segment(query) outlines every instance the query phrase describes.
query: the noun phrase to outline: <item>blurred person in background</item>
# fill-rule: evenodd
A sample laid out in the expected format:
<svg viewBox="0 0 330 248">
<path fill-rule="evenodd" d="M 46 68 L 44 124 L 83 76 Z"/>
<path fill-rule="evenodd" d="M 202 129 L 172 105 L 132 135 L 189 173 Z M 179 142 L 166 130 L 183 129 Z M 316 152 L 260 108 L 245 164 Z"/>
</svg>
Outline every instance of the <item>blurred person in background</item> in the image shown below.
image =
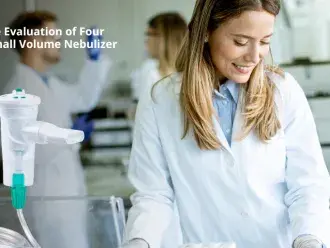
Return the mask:
<svg viewBox="0 0 330 248">
<path fill-rule="evenodd" d="M 175 72 L 175 61 L 185 35 L 188 29 L 187 23 L 179 13 L 173 12 L 165 12 L 153 16 L 148 22 L 146 33 L 145 32 L 146 38 L 145 46 L 149 57 L 135 73 L 133 79 L 134 97 L 137 103 L 140 96 L 143 92 L 151 89 L 152 85 L 164 77 Z M 164 237 L 162 247 L 178 247 L 181 242 L 182 244 L 182 239 L 177 211 L 175 211 L 172 217 L 172 221 Z M 131 116 L 134 120 L 135 111 L 135 107 Z"/>
<path fill-rule="evenodd" d="M 187 24 L 184 18 L 178 12 L 163 12 L 151 17 L 148 22 L 145 34 L 146 38 L 145 45 L 146 52 L 148 57 L 139 68 L 132 73 L 132 83 L 133 99 L 135 103 L 135 106 L 131 108 L 130 118 L 134 119 L 136 104 L 142 92 L 148 89 L 156 82 L 175 71 L 175 60 L 183 39 L 187 31 Z"/>
<path fill-rule="evenodd" d="M 87 48 L 87 58 L 79 76 L 79 81 L 74 84 L 69 84 L 52 75 L 49 71 L 52 66 L 60 62 L 61 58 L 60 49 L 56 48 L 24 48 L 20 47 L 20 41 L 54 42 L 59 41 L 61 37 L 51 36 L 21 36 L 13 35 L 9 38 L 15 42 L 20 59 L 16 67 L 15 73 L 5 88 L 4 94 L 10 93 L 14 88 L 22 88 L 29 94 L 35 95 L 41 98 L 39 109 L 38 120 L 45 121 L 64 128 L 71 128 L 84 131 L 85 136 L 89 136 L 94 125 L 83 116 L 72 123 L 71 114 L 79 112 L 88 112 L 96 106 L 102 90 L 105 85 L 108 72 L 110 68 L 111 62 L 98 48 Z M 86 191 L 84 174 L 80 159 L 78 146 L 62 146 L 50 144 L 41 146 L 36 145 L 35 158 L 35 172 L 34 185 L 28 188 L 28 196 L 46 197 L 51 196 L 59 197 L 86 196 Z M 86 232 L 86 225 L 87 207 L 84 202 L 65 201 L 54 203 L 41 202 L 25 209 L 26 214 L 32 217 L 32 223 L 37 239 L 42 247 L 53 248 L 53 247 L 70 248 L 74 247 L 87 248 L 88 244 Z M 21 12 L 10 24 L 10 28 L 14 30 L 25 29 L 38 29 L 42 28 L 57 29 L 57 18 L 55 14 L 47 11 Z M 87 42 L 103 38 L 99 36 L 87 36 Z"/>
</svg>

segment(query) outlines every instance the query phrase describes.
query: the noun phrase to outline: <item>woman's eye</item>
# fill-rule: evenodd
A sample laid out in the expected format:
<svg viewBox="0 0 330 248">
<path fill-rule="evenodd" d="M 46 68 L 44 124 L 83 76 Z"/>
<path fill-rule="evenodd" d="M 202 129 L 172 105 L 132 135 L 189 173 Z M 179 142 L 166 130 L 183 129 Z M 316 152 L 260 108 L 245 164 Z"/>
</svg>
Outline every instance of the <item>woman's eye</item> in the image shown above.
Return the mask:
<svg viewBox="0 0 330 248">
<path fill-rule="evenodd" d="M 264 45 L 269 45 L 270 43 L 270 41 L 261 41 L 261 44 Z"/>
<path fill-rule="evenodd" d="M 243 46 L 247 44 L 247 42 L 245 42 L 234 40 L 235 44 L 238 46 Z"/>
</svg>

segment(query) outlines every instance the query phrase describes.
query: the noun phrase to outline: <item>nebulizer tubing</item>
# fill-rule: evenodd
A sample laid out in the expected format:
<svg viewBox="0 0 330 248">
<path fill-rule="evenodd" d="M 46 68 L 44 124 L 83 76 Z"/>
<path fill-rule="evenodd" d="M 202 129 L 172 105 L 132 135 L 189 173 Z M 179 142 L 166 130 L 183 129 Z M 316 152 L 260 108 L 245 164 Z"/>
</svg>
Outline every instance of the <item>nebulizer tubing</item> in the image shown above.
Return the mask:
<svg viewBox="0 0 330 248">
<path fill-rule="evenodd" d="M 12 192 L 12 204 L 15 208 L 16 209 L 18 218 L 24 232 L 31 246 L 34 247 L 39 248 L 40 246 L 36 240 L 33 236 L 30 230 L 24 217 L 23 211 L 23 207 L 25 206 L 26 199 L 26 195 L 25 190 L 26 192 L 26 187 L 24 183 L 24 177 L 22 165 L 23 165 L 23 158 L 24 152 L 22 151 L 16 151 L 15 153 L 16 159 L 15 168 L 15 172 L 13 178 L 13 187 L 15 187 L 16 186 L 17 182 L 15 182 L 15 175 L 22 175 L 23 179 L 23 182 L 21 182 L 21 185 L 17 185 L 19 187 L 23 187 L 24 193 L 25 194 L 21 194 L 21 192 L 18 192 L 19 195 L 14 196 L 13 189 Z M 17 202 L 13 202 L 15 201 L 14 197 L 20 197 L 19 201 Z"/>
<path fill-rule="evenodd" d="M 33 248 L 39 248 L 41 247 L 33 236 L 28 226 L 24 217 L 22 209 L 18 209 L 17 212 L 18 217 L 24 232 L 28 240 Z"/>
<path fill-rule="evenodd" d="M 23 208 L 25 205 L 26 198 L 25 191 L 26 190 L 24 184 L 23 186 L 19 185 L 15 185 L 15 175 L 22 175 L 22 159 L 24 152 L 20 151 L 15 151 L 16 158 L 15 171 L 14 175 L 13 180 L 12 195 L 12 205 L 16 208 L 17 216 L 27 239 L 22 235 L 12 230 L 5 228 L 0 227 L 0 248 L 26 248 L 28 247 L 39 248 L 41 247 L 33 236 L 29 228 L 24 216 L 23 212 Z M 23 196 L 19 190 L 16 194 L 20 194 L 15 196 L 15 190 L 13 188 L 17 186 L 19 187 L 21 186 L 24 191 Z M 16 202 L 18 196 L 20 199 Z M 24 175 L 23 178 L 24 180 Z"/>
<path fill-rule="evenodd" d="M 18 218 L 24 232 L 31 246 L 36 248 L 40 248 L 40 246 L 36 240 L 33 236 L 29 228 L 24 216 L 23 212 L 23 208 L 25 205 L 26 197 L 25 193 L 22 199 L 23 203 L 16 206 L 14 202 L 13 205 L 16 209 Z M 16 158 L 15 170 L 16 174 L 23 173 L 23 169 L 22 166 L 23 162 L 23 158 L 24 152 L 23 151 L 20 151 L 16 152 L 16 154 L 17 160 Z M 13 187 L 14 185 L 14 177 L 13 179 Z M 26 190 L 26 186 L 23 185 L 23 186 Z"/>
<path fill-rule="evenodd" d="M 28 226 L 24 217 L 22 209 L 17 209 L 17 215 L 27 239 L 22 235 L 21 234 L 10 229 L 0 227 L 0 248 L 31 248 L 29 247 L 36 248 L 40 248 L 40 246 L 36 240 L 33 236 Z"/>
</svg>

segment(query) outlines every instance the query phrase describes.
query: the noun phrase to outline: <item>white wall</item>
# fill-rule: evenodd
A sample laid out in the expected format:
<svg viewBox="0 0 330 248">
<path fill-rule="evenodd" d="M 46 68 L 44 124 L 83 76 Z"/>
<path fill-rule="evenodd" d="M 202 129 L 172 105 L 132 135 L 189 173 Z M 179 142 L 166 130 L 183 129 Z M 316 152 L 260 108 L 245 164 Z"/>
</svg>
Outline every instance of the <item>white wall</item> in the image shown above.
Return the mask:
<svg viewBox="0 0 330 248">
<path fill-rule="evenodd" d="M 273 57 L 274 62 L 275 64 L 288 63 L 292 60 L 292 41 L 290 37 L 290 31 L 288 28 L 288 24 L 285 19 L 285 17 L 282 11 L 281 11 L 276 19 L 274 32 L 273 36 L 271 40 L 271 49 Z"/>
</svg>

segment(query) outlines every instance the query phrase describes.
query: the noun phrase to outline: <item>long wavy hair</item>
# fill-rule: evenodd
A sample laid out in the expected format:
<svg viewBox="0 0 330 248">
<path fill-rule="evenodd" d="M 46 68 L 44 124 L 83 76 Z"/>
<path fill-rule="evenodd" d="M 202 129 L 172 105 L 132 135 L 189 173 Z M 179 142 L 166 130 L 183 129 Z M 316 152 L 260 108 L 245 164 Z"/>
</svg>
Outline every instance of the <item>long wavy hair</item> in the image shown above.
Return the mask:
<svg viewBox="0 0 330 248">
<path fill-rule="evenodd" d="M 165 74 L 164 76 L 174 72 L 175 68 L 176 59 L 181 46 L 182 41 L 188 29 L 188 26 L 185 20 L 179 13 L 175 12 L 163 12 L 152 17 L 148 22 L 148 26 L 156 31 L 160 37 L 158 46 L 159 52 L 159 63 L 162 70 Z"/>
<path fill-rule="evenodd" d="M 188 26 L 188 32 L 184 39 L 183 44 L 176 61 L 176 69 L 182 76 L 182 82 L 180 96 L 180 103 L 184 116 L 184 128 L 183 139 L 191 128 L 193 132 L 198 145 L 202 149 L 211 150 L 220 148 L 222 145 L 216 135 L 213 124 L 212 117 L 214 113 L 214 109 L 212 101 L 212 91 L 220 85 L 216 80 L 216 72 L 212 62 L 209 50 L 204 42 L 208 33 L 213 31 L 218 28 L 221 24 L 233 18 L 237 17 L 244 11 L 264 10 L 276 16 L 280 10 L 280 0 L 197 0 L 194 10 L 192 18 Z M 274 98 L 275 86 L 266 75 L 266 69 L 277 73 L 283 75 L 282 71 L 278 68 L 274 66 L 265 66 L 263 61 L 261 61 L 254 69 L 249 80 L 246 84 L 241 85 L 242 114 L 244 118 L 244 126 L 240 137 L 244 139 L 253 129 L 261 141 L 266 141 L 273 137 L 281 127 L 277 114 Z"/>
</svg>

